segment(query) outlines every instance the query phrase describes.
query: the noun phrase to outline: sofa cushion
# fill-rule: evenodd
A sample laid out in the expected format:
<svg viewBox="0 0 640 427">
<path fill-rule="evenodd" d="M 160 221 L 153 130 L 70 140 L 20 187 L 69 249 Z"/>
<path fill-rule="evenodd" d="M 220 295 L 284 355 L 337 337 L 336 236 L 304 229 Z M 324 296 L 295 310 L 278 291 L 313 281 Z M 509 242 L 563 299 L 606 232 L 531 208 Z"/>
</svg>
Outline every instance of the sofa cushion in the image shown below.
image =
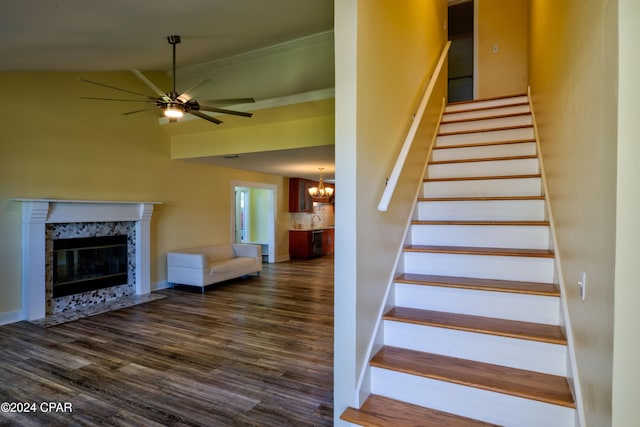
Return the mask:
<svg viewBox="0 0 640 427">
<path fill-rule="evenodd" d="M 233 259 L 236 256 L 232 246 L 227 244 L 218 245 L 206 247 L 205 250 L 208 257 L 209 264 L 221 261 Z"/>
<path fill-rule="evenodd" d="M 223 274 L 229 272 L 236 271 L 244 267 L 248 267 L 255 264 L 256 262 L 255 258 L 241 257 L 230 259 L 210 263 L 209 266 L 210 270 L 210 274 L 218 273 L 219 274 Z"/>
</svg>

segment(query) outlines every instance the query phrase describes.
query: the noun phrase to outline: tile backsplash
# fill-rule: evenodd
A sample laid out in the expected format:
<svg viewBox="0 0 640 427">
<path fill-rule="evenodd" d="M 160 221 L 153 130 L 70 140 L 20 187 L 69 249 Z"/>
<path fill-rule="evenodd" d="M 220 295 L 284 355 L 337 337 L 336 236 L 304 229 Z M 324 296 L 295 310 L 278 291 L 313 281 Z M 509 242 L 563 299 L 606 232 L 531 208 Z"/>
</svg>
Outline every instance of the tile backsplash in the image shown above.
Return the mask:
<svg viewBox="0 0 640 427">
<path fill-rule="evenodd" d="M 314 213 L 289 213 L 289 229 L 303 229 L 322 228 L 334 226 L 334 204 L 320 204 L 314 203 Z"/>
</svg>

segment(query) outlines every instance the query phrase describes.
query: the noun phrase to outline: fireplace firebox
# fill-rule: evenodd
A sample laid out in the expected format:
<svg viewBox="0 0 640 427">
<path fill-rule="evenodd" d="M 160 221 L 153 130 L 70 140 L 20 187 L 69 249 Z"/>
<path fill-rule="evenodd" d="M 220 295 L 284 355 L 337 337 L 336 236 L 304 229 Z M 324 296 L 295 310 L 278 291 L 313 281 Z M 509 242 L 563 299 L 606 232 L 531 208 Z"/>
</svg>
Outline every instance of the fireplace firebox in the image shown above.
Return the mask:
<svg viewBox="0 0 640 427">
<path fill-rule="evenodd" d="M 127 235 L 75 238 L 53 239 L 53 297 L 55 298 L 124 284 L 128 284 L 128 264 Z"/>
</svg>

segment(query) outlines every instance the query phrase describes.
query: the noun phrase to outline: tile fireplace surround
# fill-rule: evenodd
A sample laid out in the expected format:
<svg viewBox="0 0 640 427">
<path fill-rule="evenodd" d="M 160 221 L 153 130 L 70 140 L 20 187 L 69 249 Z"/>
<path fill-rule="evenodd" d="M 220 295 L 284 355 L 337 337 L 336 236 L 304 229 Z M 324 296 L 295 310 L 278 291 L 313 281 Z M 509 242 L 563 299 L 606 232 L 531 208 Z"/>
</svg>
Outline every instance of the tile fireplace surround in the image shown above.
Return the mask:
<svg viewBox="0 0 640 427">
<path fill-rule="evenodd" d="M 39 320 L 52 312 L 51 292 L 47 290 L 47 282 L 51 277 L 46 271 L 51 268 L 51 260 L 46 259 L 51 253 L 47 248 L 52 229 L 78 229 L 82 230 L 105 229 L 99 225 L 104 223 L 109 229 L 111 224 L 130 222 L 133 226 L 129 234 L 133 241 L 132 256 L 134 260 L 129 276 L 132 282 L 127 285 L 134 290 L 136 295 L 150 294 L 150 223 L 154 206 L 160 202 L 66 200 L 54 199 L 13 199 L 22 203 L 22 273 L 23 317 L 27 320 Z"/>
</svg>

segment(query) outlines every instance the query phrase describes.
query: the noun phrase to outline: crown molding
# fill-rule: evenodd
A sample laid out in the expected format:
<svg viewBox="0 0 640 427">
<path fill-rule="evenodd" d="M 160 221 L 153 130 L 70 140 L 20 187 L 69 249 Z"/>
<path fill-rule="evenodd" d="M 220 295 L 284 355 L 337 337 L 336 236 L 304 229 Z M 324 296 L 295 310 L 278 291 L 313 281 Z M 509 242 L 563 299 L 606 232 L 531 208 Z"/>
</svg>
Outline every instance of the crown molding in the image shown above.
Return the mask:
<svg viewBox="0 0 640 427">
<path fill-rule="evenodd" d="M 249 62 L 261 58 L 276 55 L 292 51 L 309 48 L 318 45 L 333 42 L 334 38 L 334 29 L 323 32 L 291 40 L 278 44 L 269 46 L 214 60 L 203 63 L 177 68 L 181 75 L 191 75 L 206 72 L 213 68 L 220 68 L 232 65 Z"/>
</svg>

